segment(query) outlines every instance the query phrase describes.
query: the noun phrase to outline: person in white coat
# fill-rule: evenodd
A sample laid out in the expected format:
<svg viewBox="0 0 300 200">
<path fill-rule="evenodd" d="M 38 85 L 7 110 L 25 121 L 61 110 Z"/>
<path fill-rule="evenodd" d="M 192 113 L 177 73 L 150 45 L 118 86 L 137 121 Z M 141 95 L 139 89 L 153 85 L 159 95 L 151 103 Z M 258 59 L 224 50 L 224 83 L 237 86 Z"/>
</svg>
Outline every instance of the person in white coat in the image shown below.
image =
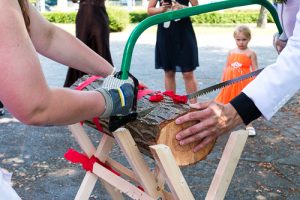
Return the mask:
<svg viewBox="0 0 300 200">
<path fill-rule="evenodd" d="M 196 152 L 221 135 L 228 132 L 240 124 L 248 124 L 261 116 L 265 117 L 269 121 L 275 113 L 300 89 L 300 10 L 300 0 L 288 0 L 282 5 L 282 9 L 279 14 L 281 19 L 283 29 L 288 39 L 287 44 L 278 57 L 275 63 L 265 68 L 241 93 L 229 103 L 225 105 L 216 103 L 215 101 L 211 101 L 203 103 L 198 103 L 191 106 L 198 110 L 179 117 L 176 121 L 177 125 L 190 121 L 196 120 L 200 122 L 177 133 L 176 137 L 182 146 L 194 142 L 199 142 L 193 150 Z M 293 24 L 289 23 L 293 19 Z"/>
</svg>

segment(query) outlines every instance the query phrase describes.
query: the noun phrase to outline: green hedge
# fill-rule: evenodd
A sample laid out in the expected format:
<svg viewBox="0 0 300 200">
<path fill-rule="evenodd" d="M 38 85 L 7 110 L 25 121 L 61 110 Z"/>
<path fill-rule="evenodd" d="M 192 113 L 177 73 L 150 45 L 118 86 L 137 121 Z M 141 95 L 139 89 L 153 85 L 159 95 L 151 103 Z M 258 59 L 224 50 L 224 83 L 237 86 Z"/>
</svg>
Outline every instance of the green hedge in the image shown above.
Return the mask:
<svg viewBox="0 0 300 200">
<path fill-rule="evenodd" d="M 251 11 L 243 10 L 245 11 L 231 10 L 220 12 L 213 12 L 207 13 L 191 16 L 192 22 L 195 24 L 225 24 L 246 23 L 256 23 L 259 15 L 259 11 Z M 127 27 L 129 23 L 138 23 L 149 16 L 147 14 L 144 10 L 137 11 L 133 11 L 129 12 L 125 9 L 121 7 L 109 6 L 107 10 L 110 20 L 110 28 L 112 32 L 116 32 L 123 31 Z M 50 22 L 59 23 L 75 23 L 76 12 L 63 13 L 61 12 L 48 12 L 43 14 Z M 268 23 L 274 23 L 274 21 L 268 12 Z"/>
<path fill-rule="evenodd" d="M 245 23 L 256 23 L 258 19 L 259 11 L 248 11 L 244 12 L 238 11 L 225 11 L 223 12 L 213 12 L 201 14 L 193 16 L 191 16 L 192 22 L 196 24 L 226 24 Z M 271 14 L 268 13 L 268 22 L 270 23 L 274 23 L 274 21 L 271 15 Z"/>
<path fill-rule="evenodd" d="M 75 23 L 76 13 L 77 12 L 45 12 L 47 13 L 43 13 L 43 16 L 49 21 L 55 23 Z"/>
<path fill-rule="evenodd" d="M 107 7 L 107 12 L 109 17 L 110 25 L 110 30 L 113 32 L 118 32 L 122 31 L 128 26 L 130 22 L 129 15 L 128 11 L 123 9 L 124 8 L 118 7 Z"/>
<path fill-rule="evenodd" d="M 227 10 L 229 11 L 217 12 L 213 12 L 207 13 L 191 16 L 192 22 L 196 24 L 226 24 L 245 23 L 256 23 L 257 19 L 258 19 L 259 11 L 247 10 L 240 11 L 238 10 Z M 137 23 L 148 17 L 146 11 L 133 11 L 129 13 L 130 17 L 130 22 L 133 23 Z M 268 22 L 274 22 L 271 15 L 268 12 Z"/>
<path fill-rule="evenodd" d="M 113 32 L 118 32 L 122 31 L 128 26 L 130 21 L 129 17 L 129 13 L 125 10 L 119 7 L 107 7 L 107 12 L 109 17 L 110 25 L 110 30 Z M 55 23 L 75 23 L 76 16 L 76 12 L 46 12 L 42 15 L 49 21 Z"/>
<path fill-rule="evenodd" d="M 144 11 L 140 10 L 142 11 L 131 11 L 129 14 L 130 18 L 130 22 L 133 23 L 138 23 L 142 21 L 143 20 L 148 17 L 148 14 Z"/>
</svg>

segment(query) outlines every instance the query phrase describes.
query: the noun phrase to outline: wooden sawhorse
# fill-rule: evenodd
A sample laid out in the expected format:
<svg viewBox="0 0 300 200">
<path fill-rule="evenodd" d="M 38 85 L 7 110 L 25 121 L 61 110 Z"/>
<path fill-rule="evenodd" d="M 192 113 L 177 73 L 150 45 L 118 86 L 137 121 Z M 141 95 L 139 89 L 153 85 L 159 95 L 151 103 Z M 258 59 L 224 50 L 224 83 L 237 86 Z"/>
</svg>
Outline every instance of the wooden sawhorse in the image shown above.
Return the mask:
<svg viewBox="0 0 300 200">
<path fill-rule="evenodd" d="M 88 200 L 98 179 L 98 177 L 113 200 L 123 200 L 123 193 L 133 199 L 150 200 L 174 199 L 179 200 L 190 200 L 195 199 L 192 194 L 180 169 L 177 165 L 174 157 L 168 146 L 161 144 L 150 146 L 151 152 L 156 162 L 156 167 L 152 172 L 147 164 L 128 130 L 124 128 L 120 128 L 113 133 L 114 139 L 104 133 L 97 149 L 94 147 L 83 127 L 79 124 L 75 124 L 68 127 L 85 154 L 89 157 L 93 155 L 107 165 L 121 174 L 120 177 L 104 166 L 94 162 L 92 173 L 87 171 L 75 198 L 77 200 Z M 245 130 L 240 130 L 231 133 L 206 196 L 206 200 L 215 200 L 224 199 L 226 193 L 246 142 L 248 134 Z M 108 156 L 115 143 L 120 147 L 128 162 L 132 169 L 131 170 L 114 160 Z M 168 185 L 170 192 L 165 191 L 165 182 Z"/>
</svg>

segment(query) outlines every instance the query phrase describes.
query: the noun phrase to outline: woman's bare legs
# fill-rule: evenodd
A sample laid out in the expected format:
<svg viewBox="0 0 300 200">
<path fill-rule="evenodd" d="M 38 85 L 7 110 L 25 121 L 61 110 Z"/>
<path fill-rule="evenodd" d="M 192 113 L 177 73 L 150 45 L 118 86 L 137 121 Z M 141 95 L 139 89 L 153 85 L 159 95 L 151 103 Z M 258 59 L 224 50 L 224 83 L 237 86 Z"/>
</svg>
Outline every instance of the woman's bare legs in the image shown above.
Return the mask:
<svg viewBox="0 0 300 200">
<path fill-rule="evenodd" d="M 176 92 L 176 87 L 175 72 L 173 71 L 165 71 L 165 90 L 170 90 L 174 92 L 175 94 Z"/>
<path fill-rule="evenodd" d="M 186 93 L 189 94 L 197 91 L 197 82 L 193 71 L 189 72 L 185 72 L 181 74 L 183 74 L 183 77 L 185 84 Z M 192 103 L 196 103 L 197 101 L 196 97 L 195 99 L 190 99 L 189 102 Z"/>
<path fill-rule="evenodd" d="M 1 101 L 0 102 L 0 116 L 1 116 L 5 114 L 4 107 Z"/>
</svg>

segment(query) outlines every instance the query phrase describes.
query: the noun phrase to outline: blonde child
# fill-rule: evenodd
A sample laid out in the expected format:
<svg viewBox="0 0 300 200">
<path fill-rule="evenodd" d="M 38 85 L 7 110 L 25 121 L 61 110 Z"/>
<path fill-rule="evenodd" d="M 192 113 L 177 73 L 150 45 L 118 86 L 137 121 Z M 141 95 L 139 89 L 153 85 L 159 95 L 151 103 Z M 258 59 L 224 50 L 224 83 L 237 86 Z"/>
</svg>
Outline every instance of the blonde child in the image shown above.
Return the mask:
<svg viewBox="0 0 300 200">
<path fill-rule="evenodd" d="M 257 64 L 257 57 L 255 52 L 248 47 L 248 43 L 250 42 L 251 38 L 251 32 L 248 26 L 242 25 L 237 26 L 233 34 L 237 47 L 229 51 L 225 68 L 222 77 L 222 81 L 226 81 L 245 74 L 258 69 Z M 248 79 L 226 87 L 221 90 L 219 94 L 216 98 L 216 101 L 225 104 L 229 103 L 231 99 L 237 96 L 247 84 L 254 79 Z M 249 136 L 255 136 L 256 134 L 254 127 L 250 123 L 246 128 L 248 132 Z"/>
</svg>

